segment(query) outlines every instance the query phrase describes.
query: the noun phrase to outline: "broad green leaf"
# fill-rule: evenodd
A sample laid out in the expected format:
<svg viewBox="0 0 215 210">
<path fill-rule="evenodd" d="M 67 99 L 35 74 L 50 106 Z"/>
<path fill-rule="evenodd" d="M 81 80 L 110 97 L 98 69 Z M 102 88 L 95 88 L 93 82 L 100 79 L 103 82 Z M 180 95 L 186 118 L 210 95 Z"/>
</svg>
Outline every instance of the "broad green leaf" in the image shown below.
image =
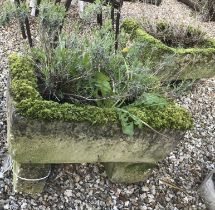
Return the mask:
<svg viewBox="0 0 215 210">
<path fill-rule="evenodd" d="M 134 122 L 132 121 L 128 121 L 130 120 L 129 118 L 129 114 L 125 112 L 119 111 L 118 110 L 119 119 L 121 123 L 123 133 L 130 136 L 133 136 L 134 132 Z"/>
<path fill-rule="evenodd" d="M 110 94 L 111 94 L 112 90 L 112 89 L 109 82 L 110 81 L 109 77 L 105 75 L 105 74 L 101 72 L 97 72 L 95 76 L 95 79 L 96 85 L 101 92 L 102 96 L 106 96 Z"/>
<path fill-rule="evenodd" d="M 145 93 L 144 96 L 144 102 L 143 100 L 144 105 L 149 107 L 154 106 L 156 106 L 162 108 L 166 106 L 167 104 L 168 106 L 168 101 L 164 98 L 158 95 L 159 94 L 149 93 Z"/>
</svg>

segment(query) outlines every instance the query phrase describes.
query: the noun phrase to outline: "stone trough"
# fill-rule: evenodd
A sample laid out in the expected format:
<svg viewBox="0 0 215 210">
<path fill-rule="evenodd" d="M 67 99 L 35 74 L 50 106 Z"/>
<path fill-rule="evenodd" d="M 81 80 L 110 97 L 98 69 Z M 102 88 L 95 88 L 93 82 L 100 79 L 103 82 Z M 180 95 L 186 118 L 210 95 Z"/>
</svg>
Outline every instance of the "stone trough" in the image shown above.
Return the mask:
<svg viewBox="0 0 215 210">
<path fill-rule="evenodd" d="M 205 78 L 211 78 L 215 76 L 215 40 L 210 38 L 205 38 L 204 43 L 199 47 L 191 47 L 187 48 L 177 47 L 170 47 L 163 43 L 158 39 L 151 35 L 141 28 L 137 22 L 133 20 L 124 20 L 123 27 L 126 32 L 132 34 L 133 37 L 138 39 L 141 44 L 142 42 L 142 48 L 139 53 L 140 58 L 144 61 L 150 61 L 151 68 L 155 68 L 155 75 L 159 77 L 163 81 L 188 80 L 193 80 Z M 159 72 L 156 70 L 160 68 Z"/>
<path fill-rule="evenodd" d="M 104 121 L 105 117 L 109 117 L 112 112 L 91 107 L 89 113 L 84 109 L 75 107 L 70 104 L 60 104 L 42 99 L 35 89 L 35 81 L 32 77 L 30 69 L 26 62 L 22 62 L 15 56 L 9 60 L 11 71 L 10 75 L 7 102 L 8 135 L 9 151 L 13 160 L 13 172 L 14 190 L 19 192 L 32 193 L 37 193 L 42 191 L 46 180 L 50 172 L 50 164 L 63 163 L 94 163 L 98 162 L 104 164 L 107 175 L 112 182 L 122 182 L 131 183 L 144 180 L 155 165 L 173 150 L 183 137 L 185 130 L 192 127 L 192 121 L 188 113 L 183 109 L 179 107 L 168 111 L 170 114 L 169 119 L 170 123 L 173 128 L 164 128 L 154 131 L 148 128 L 140 129 L 136 128 L 133 136 L 129 136 L 122 133 L 120 125 L 114 121 L 103 124 L 93 123 L 91 116 L 94 111 L 96 115 L 101 115 L 97 120 Z M 174 130 L 174 126 L 180 128 Z M 86 115 L 90 115 L 88 119 Z M 115 118 L 113 114 L 112 118 Z"/>
<path fill-rule="evenodd" d="M 158 162 L 171 152 L 182 139 L 184 132 L 166 130 L 161 132 L 164 136 L 146 129 L 143 131 L 137 131 L 133 137 L 128 137 L 123 135 L 119 127 L 109 126 L 94 126 L 84 123 L 68 123 L 55 121 L 51 122 L 32 120 L 19 116 L 10 107 L 9 111 L 10 115 L 8 119 L 8 123 L 9 127 L 8 132 L 10 148 L 10 152 L 15 163 L 15 173 L 22 177 L 32 178 L 30 174 L 37 178 L 45 176 L 48 172 L 49 164 L 56 163 L 95 163 L 97 162 L 104 163 L 108 175 L 111 180 L 117 182 L 125 182 L 129 183 L 141 181 L 145 178 L 148 173 L 148 169 L 153 167 Z M 15 191 L 26 191 L 19 182 L 26 182 L 25 185 L 35 185 L 35 182 L 25 181 L 18 179 L 15 174 L 14 179 Z M 41 191 L 45 182 L 43 182 L 40 188 L 35 188 Z M 32 187 L 29 191 L 34 190 Z"/>
</svg>

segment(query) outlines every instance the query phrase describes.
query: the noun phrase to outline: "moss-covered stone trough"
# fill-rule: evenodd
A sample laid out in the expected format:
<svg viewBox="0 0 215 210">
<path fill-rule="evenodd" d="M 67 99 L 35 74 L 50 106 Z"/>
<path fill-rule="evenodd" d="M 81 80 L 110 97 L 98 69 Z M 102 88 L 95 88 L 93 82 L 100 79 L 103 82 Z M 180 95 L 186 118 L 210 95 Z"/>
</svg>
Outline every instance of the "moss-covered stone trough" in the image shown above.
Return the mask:
<svg viewBox="0 0 215 210">
<path fill-rule="evenodd" d="M 210 38 L 205 38 L 201 46 L 197 47 L 182 48 L 180 47 L 172 47 L 168 46 L 158 39 L 151 35 L 141 28 L 139 24 L 136 21 L 127 19 L 129 20 L 125 20 L 122 27 L 124 28 L 126 32 L 131 34 L 134 38 L 139 40 L 143 47 L 139 52 L 139 56 L 143 62 L 150 60 L 151 67 L 155 67 L 155 71 L 157 76 L 166 81 L 175 80 L 199 79 L 204 78 L 210 78 L 215 76 L 215 40 Z M 161 66 L 162 63 L 162 69 Z"/>
<path fill-rule="evenodd" d="M 149 174 L 149 169 L 171 152 L 182 139 L 186 130 L 192 128 L 192 121 L 188 112 L 182 108 L 174 104 L 170 104 L 166 107 L 156 109 L 138 108 L 130 108 L 129 112 L 138 113 L 140 118 L 150 126 L 157 130 L 155 131 L 147 127 L 141 128 L 136 128 L 133 136 L 129 136 L 122 133 L 116 110 L 113 108 L 102 108 L 91 106 L 80 106 L 65 103 L 61 104 L 51 101 L 47 101 L 42 98 L 37 90 L 37 84 L 34 69 L 27 58 L 14 54 L 9 57 L 10 74 L 7 100 L 8 128 L 8 136 L 9 150 L 14 163 L 13 171 L 14 175 L 14 190 L 30 193 L 42 192 L 46 179 L 49 174 L 49 168 L 51 163 L 92 163 L 99 162 L 104 164 L 109 178 L 113 181 L 130 183 L 134 182 L 141 181 Z"/>
</svg>

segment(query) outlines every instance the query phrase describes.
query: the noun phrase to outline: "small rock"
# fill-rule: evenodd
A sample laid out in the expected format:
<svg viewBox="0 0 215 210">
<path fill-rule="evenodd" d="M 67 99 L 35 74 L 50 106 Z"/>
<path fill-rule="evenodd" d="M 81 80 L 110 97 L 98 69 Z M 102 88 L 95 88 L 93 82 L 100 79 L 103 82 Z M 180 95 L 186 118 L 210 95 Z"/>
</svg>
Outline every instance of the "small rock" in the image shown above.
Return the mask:
<svg viewBox="0 0 215 210">
<path fill-rule="evenodd" d="M 146 186 L 143 186 L 142 189 L 143 192 L 148 192 L 149 190 L 150 189 Z"/>
<path fill-rule="evenodd" d="M 66 190 L 64 193 L 64 195 L 68 197 L 72 197 L 73 195 L 73 194 L 72 190 Z"/>
</svg>

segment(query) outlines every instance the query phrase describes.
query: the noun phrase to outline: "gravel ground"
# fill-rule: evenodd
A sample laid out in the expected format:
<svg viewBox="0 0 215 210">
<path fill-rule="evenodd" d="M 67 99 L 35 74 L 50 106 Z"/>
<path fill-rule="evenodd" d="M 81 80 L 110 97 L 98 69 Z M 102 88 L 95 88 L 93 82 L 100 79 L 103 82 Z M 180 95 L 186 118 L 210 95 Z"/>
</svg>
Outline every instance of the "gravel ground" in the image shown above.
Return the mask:
<svg viewBox="0 0 215 210">
<path fill-rule="evenodd" d="M 215 37 L 215 22 L 205 22 L 201 21 L 201 16 L 189 9 L 189 7 L 184 4 L 181 3 L 176 0 L 162 0 L 161 6 L 157 6 L 148 4 L 141 3 L 136 3 L 124 2 L 122 12 L 122 16 L 125 17 L 129 17 L 139 19 L 144 18 L 148 19 L 152 21 L 160 20 L 164 20 L 171 23 L 175 23 L 185 25 L 192 25 L 192 26 L 200 29 L 205 32 L 206 32 L 209 37 Z"/>
<path fill-rule="evenodd" d="M 104 172 L 104 168 L 99 164 L 65 164 L 53 166 L 52 173 L 49 178 L 44 192 L 34 197 L 26 196 L 12 191 L 12 176 L 11 171 L 6 172 L 3 178 L 0 178 L 0 209 L 24 209 L 28 210 L 35 209 L 49 210 L 62 209 L 109 209 L 113 210 L 122 209 L 153 210 L 175 210 L 179 209 L 192 210 L 198 209 L 203 210 L 206 208 L 198 193 L 199 186 L 210 169 L 215 168 L 214 164 L 215 156 L 214 150 L 215 132 L 215 127 L 214 123 L 215 119 L 215 79 L 198 81 L 192 89 L 181 95 L 177 98 L 178 103 L 187 108 L 192 114 L 194 121 L 194 129 L 186 133 L 186 135 L 184 139 L 173 152 L 154 169 L 151 176 L 146 181 L 136 184 L 114 184 L 108 181 Z M 6 106 L 5 102 L 7 75 L 7 56 L 12 50 L 20 51 L 26 50 L 20 47 L 22 42 L 19 35 L 13 29 L 0 31 L 0 164 L 7 152 L 6 145 Z"/>
</svg>

